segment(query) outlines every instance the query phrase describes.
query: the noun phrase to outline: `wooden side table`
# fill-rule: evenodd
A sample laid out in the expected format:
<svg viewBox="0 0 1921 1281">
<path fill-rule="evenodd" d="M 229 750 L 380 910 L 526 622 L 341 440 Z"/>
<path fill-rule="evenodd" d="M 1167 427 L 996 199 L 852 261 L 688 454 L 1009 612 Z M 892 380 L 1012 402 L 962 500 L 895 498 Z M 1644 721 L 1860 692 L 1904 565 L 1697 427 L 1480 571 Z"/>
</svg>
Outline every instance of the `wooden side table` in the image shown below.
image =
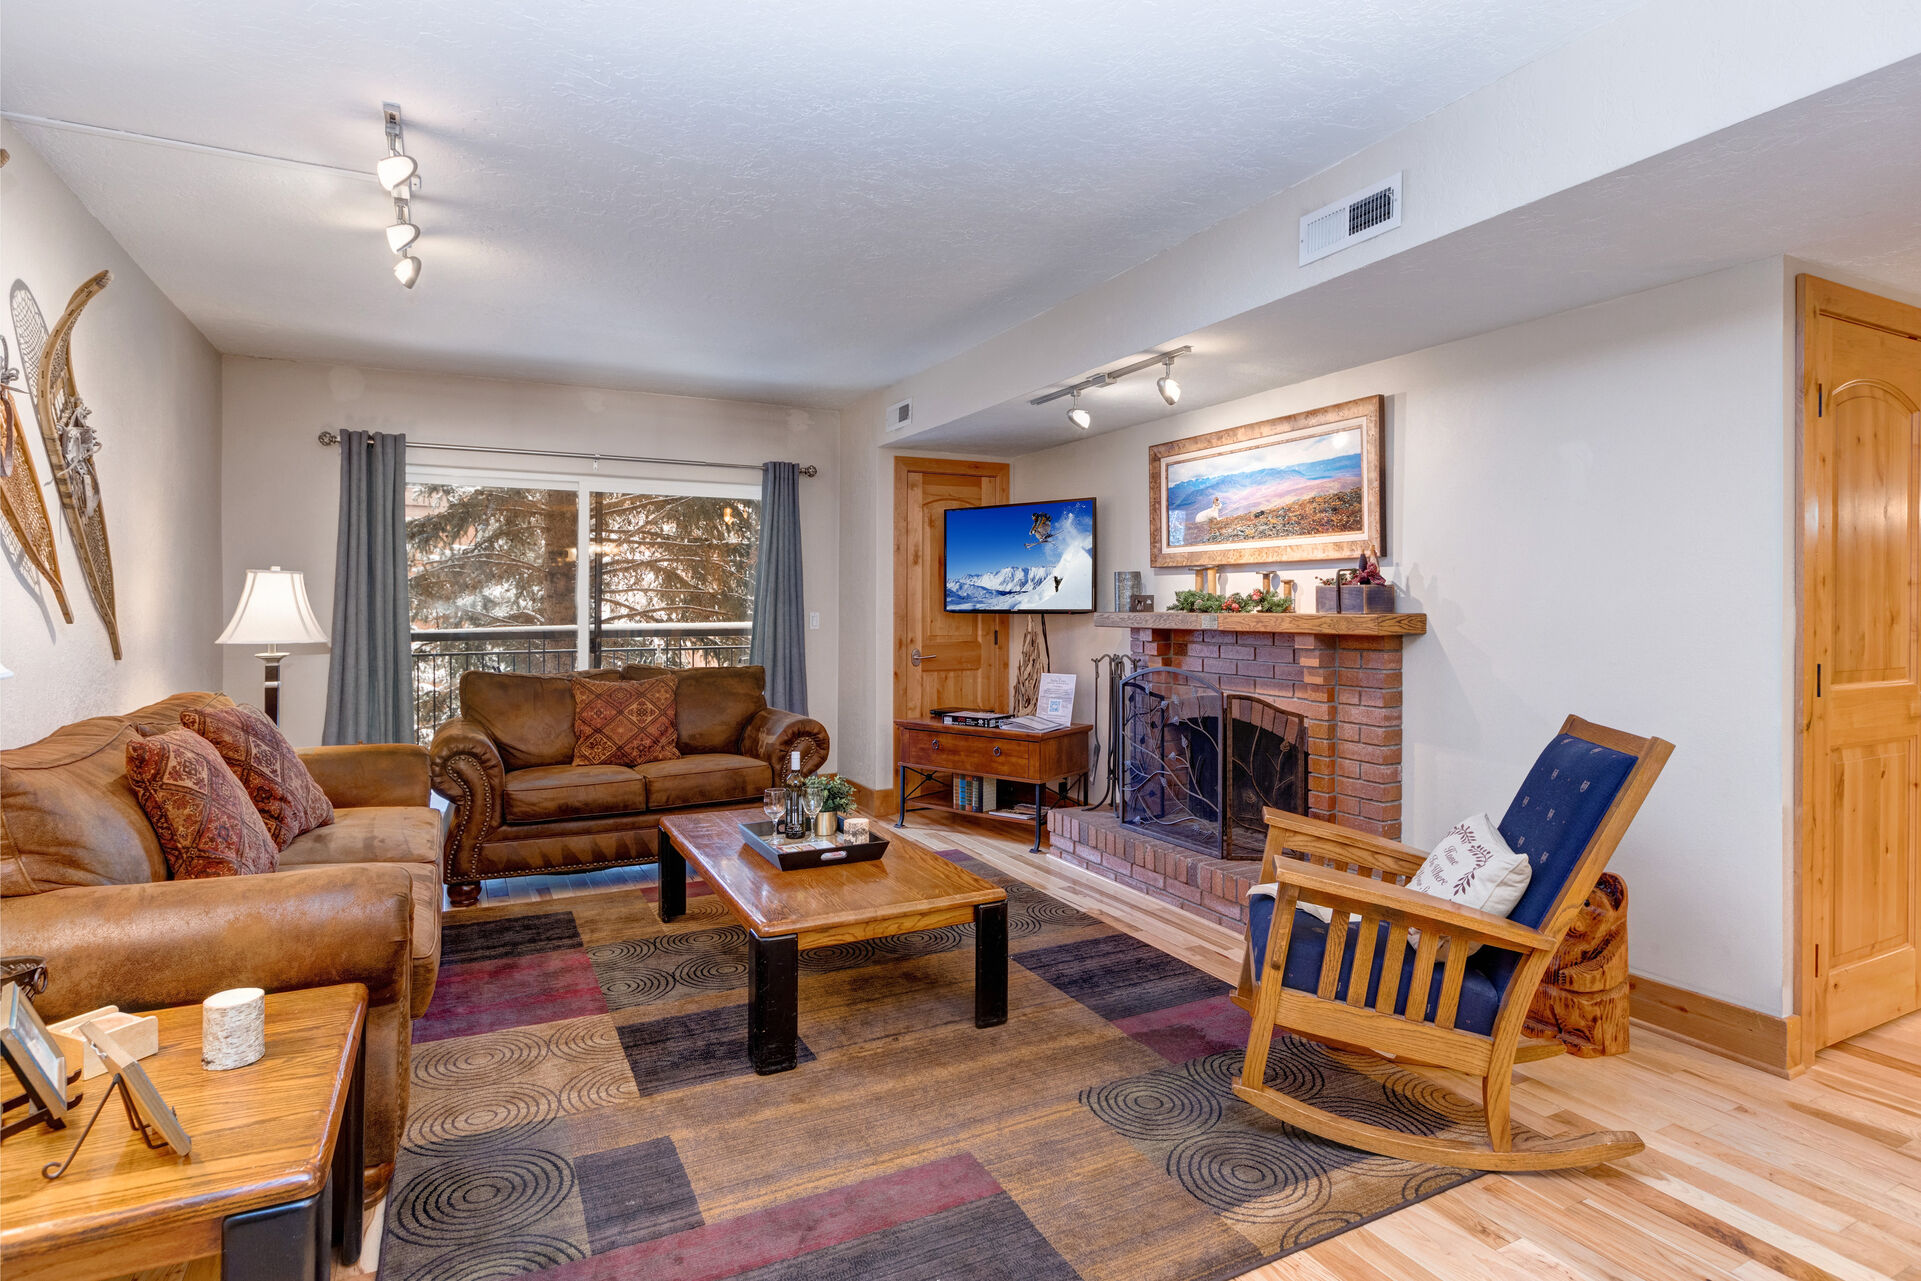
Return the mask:
<svg viewBox="0 0 1921 1281">
<path fill-rule="evenodd" d="M 899 811 L 897 825 L 904 827 L 910 809 L 939 809 L 1007 821 L 1026 822 L 1024 817 L 1014 818 L 968 810 L 924 797 L 924 787 L 945 775 L 971 775 L 1031 784 L 1035 791 L 1034 851 L 1039 853 L 1050 787 L 1061 803 L 1074 804 L 1066 793 L 1071 779 L 1081 780 L 1081 804 L 1087 804 L 1090 724 L 1075 724 L 1051 730 L 1035 731 L 954 726 L 927 719 L 896 719 Z M 909 792 L 909 773 L 917 776 L 914 790 Z"/>
<path fill-rule="evenodd" d="M 108 1105 L 62 1178 L 43 1179 L 42 1166 L 65 1159 L 111 1080 L 103 1075 L 85 1083 L 85 1095 L 61 1131 L 39 1128 L 11 1137 L 0 1150 L 0 1270 L 9 1281 L 91 1281 L 218 1255 L 225 1281 L 327 1281 L 335 1252 L 343 1264 L 357 1262 L 361 1239 L 366 988 L 351 984 L 266 995 L 266 1055 L 248 1067 L 213 1073 L 200 1067 L 200 1006 L 158 1010 L 160 1051 L 141 1062 L 193 1141 L 189 1157 L 147 1147 L 131 1130 L 118 1099 Z"/>
</svg>

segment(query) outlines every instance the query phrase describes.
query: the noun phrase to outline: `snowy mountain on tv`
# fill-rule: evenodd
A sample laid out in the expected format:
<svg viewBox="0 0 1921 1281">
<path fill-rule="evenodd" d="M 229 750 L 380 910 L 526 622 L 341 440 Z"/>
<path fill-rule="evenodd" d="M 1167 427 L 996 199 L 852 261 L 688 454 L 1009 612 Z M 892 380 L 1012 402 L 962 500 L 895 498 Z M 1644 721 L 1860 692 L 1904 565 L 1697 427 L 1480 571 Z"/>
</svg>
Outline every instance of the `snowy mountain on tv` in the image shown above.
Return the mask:
<svg viewBox="0 0 1921 1281">
<path fill-rule="evenodd" d="M 998 508 L 958 509 L 949 513 L 945 608 L 950 612 L 1013 612 L 1047 610 L 1090 610 L 1093 606 L 1093 516 L 1091 499 Z"/>
</svg>

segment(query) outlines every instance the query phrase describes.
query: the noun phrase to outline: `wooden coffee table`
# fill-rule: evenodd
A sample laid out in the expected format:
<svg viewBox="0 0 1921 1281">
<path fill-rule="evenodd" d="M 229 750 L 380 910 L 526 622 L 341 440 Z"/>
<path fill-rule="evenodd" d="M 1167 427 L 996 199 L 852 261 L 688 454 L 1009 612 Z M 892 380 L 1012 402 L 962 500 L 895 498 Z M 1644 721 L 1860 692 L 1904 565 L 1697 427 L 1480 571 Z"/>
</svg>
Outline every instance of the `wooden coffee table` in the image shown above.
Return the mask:
<svg viewBox="0 0 1921 1281">
<path fill-rule="evenodd" d="M 109 1086 L 106 1075 L 84 1082 L 85 1096 L 61 1131 L 38 1128 L 10 1137 L 0 1158 L 0 1270 L 9 1281 L 91 1281 L 218 1256 L 221 1278 L 254 1281 L 323 1281 L 331 1272 L 330 1252 L 349 1265 L 360 1256 L 362 1206 L 362 1097 L 366 989 L 358 983 L 266 995 L 266 1056 L 247 1067 L 211 1073 L 200 1065 L 201 1011 L 198 1005 L 158 1010 L 160 1051 L 140 1061 L 192 1139 L 190 1157 L 147 1148 L 133 1132 L 118 1098 L 101 1113 L 69 1170 L 55 1181 L 42 1178 L 43 1164 L 64 1160 Z"/>
<path fill-rule="evenodd" d="M 973 922 L 976 933 L 975 995 L 977 1028 L 997 1027 L 1007 1021 L 1008 939 L 1005 890 L 910 842 L 895 839 L 883 859 L 852 865 L 781 871 L 743 841 L 738 824 L 763 819 L 760 809 L 670 815 L 660 820 L 660 916 L 667 921 L 685 913 L 686 865 L 691 862 L 712 891 L 724 901 L 750 934 L 749 1053 L 755 1071 L 763 1075 L 789 1070 L 796 1065 L 799 953 L 805 949 Z"/>
</svg>

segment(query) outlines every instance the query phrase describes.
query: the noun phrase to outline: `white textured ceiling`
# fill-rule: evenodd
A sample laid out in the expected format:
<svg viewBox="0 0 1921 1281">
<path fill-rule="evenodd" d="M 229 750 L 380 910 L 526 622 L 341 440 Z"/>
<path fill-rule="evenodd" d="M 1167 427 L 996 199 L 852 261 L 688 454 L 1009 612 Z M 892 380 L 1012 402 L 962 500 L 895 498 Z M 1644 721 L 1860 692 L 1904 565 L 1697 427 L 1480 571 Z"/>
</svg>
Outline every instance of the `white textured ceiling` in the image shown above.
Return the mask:
<svg viewBox="0 0 1921 1281">
<path fill-rule="evenodd" d="M 622 0 L 537 4 L 499 0 L 329 0 L 292 6 L 238 0 L 7 0 L 0 23 L 0 108 L 363 169 L 382 153 L 378 104 L 399 101 L 421 170 L 422 283 L 407 294 L 390 278 L 383 195 L 369 182 L 28 126 L 23 133 L 172 299 L 224 351 L 831 405 L 947 358 L 1164 249 L 1631 8 L 1640 0 L 1399 0 L 993 0 L 943 5 L 853 0 L 644 5 Z"/>
</svg>

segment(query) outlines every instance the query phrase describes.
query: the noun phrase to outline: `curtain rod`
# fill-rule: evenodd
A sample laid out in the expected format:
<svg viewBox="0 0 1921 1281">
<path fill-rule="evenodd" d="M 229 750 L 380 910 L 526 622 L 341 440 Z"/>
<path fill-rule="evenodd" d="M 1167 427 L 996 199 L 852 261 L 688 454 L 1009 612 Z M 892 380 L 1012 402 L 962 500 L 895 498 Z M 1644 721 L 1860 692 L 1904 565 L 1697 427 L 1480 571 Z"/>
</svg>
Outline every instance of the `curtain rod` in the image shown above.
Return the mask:
<svg viewBox="0 0 1921 1281">
<path fill-rule="evenodd" d="M 419 442 L 408 440 L 407 449 L 442 450 L 459 452 L 563 458 L 585 461 L 704 467 L 762 471 L 765 465 L 742 463 L 523 448 Z M 323 446 L 334 446 L 340 444 L 340 437 L 331 430 L 319 432 L 318 441 Z M 798 468 L 798 475 L 812 478 L 820 474 L 817 466 L 809 464 Z"/>
</svg>

